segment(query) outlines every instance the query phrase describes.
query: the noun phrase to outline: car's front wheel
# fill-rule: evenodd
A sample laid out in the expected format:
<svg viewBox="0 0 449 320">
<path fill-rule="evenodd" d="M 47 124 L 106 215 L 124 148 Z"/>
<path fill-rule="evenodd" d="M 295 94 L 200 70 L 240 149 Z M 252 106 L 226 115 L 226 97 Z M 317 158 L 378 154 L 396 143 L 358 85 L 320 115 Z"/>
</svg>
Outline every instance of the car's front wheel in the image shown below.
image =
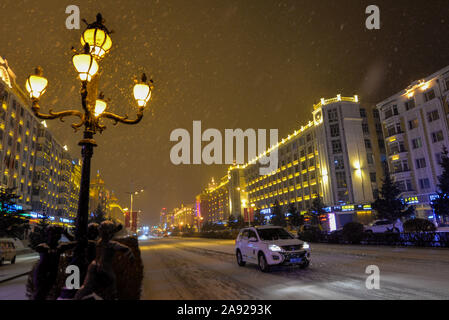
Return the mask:
<svg viewBox="0 0 449 320">
<path fill-rule="evenodd" d="M 243 261 L 242 255 L 240 250 L 237 250 L 236 254 L 237 264 L 242 267 L 246 265 L 246 263 L 247 262 Z"/>
<path fill-rule="evenodd" d="M 270 271 L 270 267 L 267 262 L 264 254 L 263 253 L 259 253 L 258 259 L 258 263 L 259 269 L 263 272 L 268 272 Z"/>
<path fill-rule="evenodd" d="M 308 268 L 308 267 L 310 263 L 310 261 L 306 259 L 301 265 L 300 263 L 300 269 L 304 269 Z"/>
</svg>

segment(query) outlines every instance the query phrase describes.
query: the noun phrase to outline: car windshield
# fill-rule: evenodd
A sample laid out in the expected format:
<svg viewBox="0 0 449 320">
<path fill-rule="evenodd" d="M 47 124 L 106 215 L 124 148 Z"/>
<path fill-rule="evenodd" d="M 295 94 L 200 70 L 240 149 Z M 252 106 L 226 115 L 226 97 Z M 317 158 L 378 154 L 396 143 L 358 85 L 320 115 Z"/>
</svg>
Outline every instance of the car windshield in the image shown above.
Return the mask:
<svg viewBox="0 0 449 320">
<path fill-rule="evenodd" d="M 260 239 L 263 240 L 267 241 L 272 240 L 289 239 L 293 239 L 293 236 L 287 232 L 287 231 L 282 228 L 271 228 L 267 229 L 257 229 Z"/>
</svg>

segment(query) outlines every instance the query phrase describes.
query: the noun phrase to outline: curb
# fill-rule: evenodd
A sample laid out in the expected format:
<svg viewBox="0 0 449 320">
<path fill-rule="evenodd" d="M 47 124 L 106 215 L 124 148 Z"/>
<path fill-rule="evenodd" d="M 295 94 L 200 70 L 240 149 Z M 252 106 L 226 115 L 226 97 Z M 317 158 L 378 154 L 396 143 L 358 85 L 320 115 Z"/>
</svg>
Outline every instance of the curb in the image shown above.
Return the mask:
<svg viewBox="0 0 449 320">
<path fill-rule="evenodd" d="M 6 279 L 0 280 L 0 284 L 4 283 L 8 281 L 14 280 L 14 279 L 22 277 L 26 275 L 30 274 L 30 271 L 20 274 L 16 275 Z"/>
</svg>

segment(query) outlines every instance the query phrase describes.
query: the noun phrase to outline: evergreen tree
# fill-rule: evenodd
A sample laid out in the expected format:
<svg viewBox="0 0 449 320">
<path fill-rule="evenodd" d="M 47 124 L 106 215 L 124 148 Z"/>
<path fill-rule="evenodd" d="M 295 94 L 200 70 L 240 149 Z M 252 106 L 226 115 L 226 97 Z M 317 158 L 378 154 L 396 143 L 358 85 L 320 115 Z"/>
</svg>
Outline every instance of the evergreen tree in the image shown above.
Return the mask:
<svg viewBox="0 0 449 320">
<path fill-rule="evenodd" d="M 319 196 L 314 199 L 313 198 L 312 204 L 309 210 L 309 214 L 311 218 L 311 223 L 312 225 L 321 226 L 321 222 L 320 218 L 321 216 L 326 214 L 326 212 L 324 209 L 324 204 L 320 196 Z"/>
<path fill-rule="evenodd" d="M 30 233 L 29 238 L 29 246 L 33 249 L 35 249 L 38 245 L 47 241 L 47 229 L 50 225 L 50 222 L 48 216 L 44 211 L 42 214 L 42 218 L 40 218 L 39 222 L 35 225 L 32 232 Z"/>
<path fill-rule="evenodd" d="M 6 188 L 0 187 L 0 237 L 5 237 L 22 238 L 24 233 L 29 227 L 29 220 L 22 215 L 21 214 L 25 212 L 22 210 L 17 210 L 14 206 L 19 196 L 15 193 L 15 189 L 11 188 Z"/>
<path fill-rule="evenodd" d="M 303 225 L 304 223 L 304 218 L 293 204 L 290 204 L 289 207 L 288 211 L 290 214 L 289 223 L 292 227 L 297 228 Z"/>
<path fill-rule="evenodd" d="M 231 214 L 230 216 L 229 214 L 228 221 L 228 228 L 232 230 L 233 229 L 236 227 L 235 217 Z"/>
<path fill-rule="evenodd" d="M 264 216 L 261 212 L 261 210 L 259 209 L 255 209 L 254 216 L 254 220 L 253 224 L 256 226 L 259 225 L 263 225 L 265 221 Z"/>
<path fill-rule="evenodd" d="M 106 214 L 104 208 L 99 204 L 96 209 L 94 213 L 92 218 L 90 219 L 89 223 L 96 223 L 100 224 L 104 221 L 108 219 L 106 219 Z"/>
<path fill-rule="evenodd" d="M 271 220 L 271 224 L 277 226 L 285 227 L 287 225 L 285 216 L 279 203 L 278 200 L 276 200 L 273 207 L 273 211 L 272 214 L 273 216 Z"/>
<path fill-rule="evenodd" d="M 449 214 L 449 160 L 448 151 L 445 145 L 443 148 L 441 160 L 440 165 L 442 168 L 442 174 L 438 178 L 439 183 L 437 192 L 438 198 L 433 201 L 432 206 L 437 216 L 442 217 L 444 222 L 448 218 Z"/>
<path fill-rule="evenodd" d="M 243 228 L 247 225 L 244 220 L 244 219 L 240 214 L 237 218 L 236 227 L 236 229 L 239 229 Z"/>
<path fill-rule="evenodd" d="M 397 221 L 397 220 L 403 217 L 408 217 L 414 213 L 414 206 L 407 206 L 399 196 L 401 192 L 397 186 L 392 180 L 387 167 L 386 163 L 384 163 L 384 168 L 385 176 L 383 180 L 383 184 L 381 189 L 380 194 L 377 198 L 372 204 L 372 208 L 376 210 L 378 219 L 385 219 L 390 220 L 393 224 L 393 230 Z"/>
</svg>

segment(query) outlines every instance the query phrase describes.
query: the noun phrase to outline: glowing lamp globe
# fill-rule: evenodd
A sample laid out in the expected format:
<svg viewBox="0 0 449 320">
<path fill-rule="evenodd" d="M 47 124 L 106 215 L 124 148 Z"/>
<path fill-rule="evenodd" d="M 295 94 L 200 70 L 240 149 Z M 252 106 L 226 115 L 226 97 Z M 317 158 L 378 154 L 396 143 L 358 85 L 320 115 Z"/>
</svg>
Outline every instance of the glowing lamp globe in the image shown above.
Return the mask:
<svg viewBox="0 0 449 320">
<path fill-rule="evenodd" d="M 134 87 L 133 91 L 135 99 L 137 102 L 139 107 L 144 107 L 147 103 L 151 97 L 151 93 L 150 86 L 146 84 L 142 83 L 136 83 Z"/>
<path fill-rule="evenodd" d="M 26 84 L 26 89 L 29 93 L 31 98 L 38 99 L 45 93 L 47 85 L 48 85 L 48 80 L 45 78 L 40 76 L 32 75 L 27 79 Z"/>
<path fill-rule="evenodd" d="M 105 27 L 103 23 L 104 21 L 102 16 L 99 12 L 96 17 L 96 21 L 88 25 L 86 29 L 83 33 L 81 37 L 81 44 L 84 46 L 89 43 L 90 52 L 92 55 L 98 59 L 100 59 L 109 52 L 112 46 L 112 41 L 109 35 L 109 30 Z"/>
<path fill-rule="evenodd" d="M 29 76 L 27 80 L 25 85 L 26 89 L 30 95 L 30 98 L 37 99 L 39 99 L 45 92 L 48 84 L 48 80 L 42 76 L 42 69 L 36 67 L 36 71 L 35 75 L 33 75 Z"/>
<path fill-rule="evenodd" d="M 94 111 L 94 115 L 97 117 L 103 113 L 106 109 L 107 108 L 107 104 L 104 100 L 100 99 L 97 99 L 96 102 Z"/>
<path fill-rule="evenodd" d="M 99 68 L 98 64 L 96 60 L 91 54 L 87 53 L 82 53 L 84 54 L 78 54 L 74 56 L 73 57 L 72 61 L 75 68 L 79 74 L 79 77 L 81 81 L 91 81 L 93 76 L 97 73 Z"/>
<path fill-rule="evenodd" d="M 106 31 L 98 28 L 89 28 L 84 31 L 81 37 L 81 44 L 84 46 L 87 42 L 90 46 L 90 53 L 96 58 L 100 59 L 109 52 L 112 46 L 112 41 L 110 37 Z"/>
</svg>

